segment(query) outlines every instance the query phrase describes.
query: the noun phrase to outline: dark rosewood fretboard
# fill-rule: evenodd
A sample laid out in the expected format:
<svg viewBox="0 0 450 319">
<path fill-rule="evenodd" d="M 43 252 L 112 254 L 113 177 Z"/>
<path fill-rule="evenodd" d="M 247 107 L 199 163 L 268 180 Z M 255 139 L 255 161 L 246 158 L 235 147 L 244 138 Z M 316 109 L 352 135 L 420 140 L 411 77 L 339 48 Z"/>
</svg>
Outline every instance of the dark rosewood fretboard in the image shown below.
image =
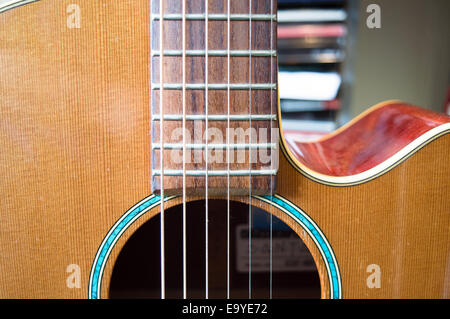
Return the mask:
<svg viewBox="0 0 450 319">
<path fill-rule="evenodd" d="M 162 14 L 159 0 L 151 0 L 151 81 L 152 191 L 158 193 L 161 188 L 161 174 L 164 174 L 164 194 L 179 194 L 183 186 L 183 174 L 186 180 L 186 189 L 191 194 L 204 194 L 207 173 L 209 194 L 221 195 L 225 193 L 228 187 L 227 181 L 229 176 L 231 194 L 237 195 L 253 194 L 269 194 L 275 185 L 277 141 L 271 128 L 276 128 L 277 92 L 276 27 L 276 0 L 209 0 L 206 8 L 204 0 L 186 0 L 183 13 L 183 0 L 165 0 Z M 163 153 L 164 171 L 161 170 L 161 149 Z M 186 161 L 183 166 L 183 149 Z M 161 24 L 163 36 L 160 40 Z M 206 126 L 209 136 L 206 140 Z"/>
</svg>

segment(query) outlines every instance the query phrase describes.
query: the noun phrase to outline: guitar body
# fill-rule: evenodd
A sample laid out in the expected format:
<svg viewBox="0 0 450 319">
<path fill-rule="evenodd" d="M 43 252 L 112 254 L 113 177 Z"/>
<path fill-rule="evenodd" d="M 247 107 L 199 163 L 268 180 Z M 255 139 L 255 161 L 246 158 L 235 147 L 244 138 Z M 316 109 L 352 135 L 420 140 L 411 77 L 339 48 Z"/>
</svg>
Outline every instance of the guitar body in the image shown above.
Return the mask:
<svg viewBox="0 0 450 319">
<path fill-rule="evenodd" d="M 149 1 L 85 1 L 81 1 L 81 28 L 67 28 L 67 3 L 63 1 L 40 1 L 0 13 L 0 189 L 1 193 L 0 256 L 0 298 L 107 298 L 113 268 L 121 250 L 135 231 L 159 213 L 159 197 L 151 194 L 151 164 L 149 89 L 149 25 L 135 21 L 148 21 Z M 277 181 L 276 196 L 253 196 L 251 204 L 272 213 L 291 227 L 305 243 L 314 258 L 320 279 L 322 298 L 448 298 L 450 294 L 450 190 L 448 156 L 450 152 L 449 118 L 397 102 L 388 102 L 367 112 L 331 137 L 334 145 L 359 141 L 341 153 L 326 155 L 327 138 L 316 145 L 304 145 L 313 157 L 339 160 L 307 169 L 310 159 L 298 157 L 282 138 Z M 68 287 L 67 279 L 73 269 L 69 265 L 78 265 L 81 278 L 78 287 Z M 368 278 L 373 270 L 369 265 L 379 265 L 380 287 L 369 287 Z M 356 180 L 345 179 L 346 174 L 354 175 L 372 168 L 373 172 Z M 167 197 L 166 208 L 181 204 L 180 197 Z M 390 118 L 377 111 L 383 108 L 396 110 Z M 248 204 L 248 195 L 233 199 Z M 358 124 L 364 122 L 369 131 L 363 131 Z M 393 156 L 410 145 L 399 158 Z M 325 170 L 338 163 L 340 168 Z"/>
</svg>

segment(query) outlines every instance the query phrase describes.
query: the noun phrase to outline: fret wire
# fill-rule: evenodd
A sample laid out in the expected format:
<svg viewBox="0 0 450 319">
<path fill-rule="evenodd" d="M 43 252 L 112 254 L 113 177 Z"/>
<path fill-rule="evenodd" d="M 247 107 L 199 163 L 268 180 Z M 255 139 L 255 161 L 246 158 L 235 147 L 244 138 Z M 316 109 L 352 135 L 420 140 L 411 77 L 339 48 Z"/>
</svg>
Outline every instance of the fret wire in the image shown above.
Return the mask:
<svg viewBox="0 0 450 319">
<path fill-rule="evenodd" d="M 276 143 L 261 143 L 259 144 L 186 144 L 186 149 L 193 150 L 216 149 L 226 149 L 228 148 L 237 150 L 260 149 L 276 149 Z M 165 150 L 182 149 L 184 144 L 170 143 L 164 143 L 162 148 L 160 143 L 152 143 L 152 149 L 157 149 L 159 150 L 163 148 Z"/>
<path fill-rule="evenodd" d="M 213 90 L 228 90 L 228 88 L 232 90 L 271 90 L 269 89 L 276 90 L 276 84 L 264 83 L 233 83 L 229 84 L 225 83 L 220 83 L 216 84 L 208 84 L 208 89 Z M 181 90 L 184 88 L 190 90 L 204 90 L 207 86 L 203 83 L 190 83 L 185 85 L 178 83 L 164 83 L 163 89 L 168 90 Z M 161 87 L 160 83 L 152 83 L 152 89 L 157 91 Z"/>
<path fill-rule="evenodd" d="M 229 52 L 231 57 L 247 57 L 251 55 L 259 57 L 268 57 L 272 56 L 272 57 L 277 55 L 277 50 L 232 50 Z M 186 50 L 186 56 L 205 56 L 224 57 L 228 56 L 228 50 Z M 180 50 L 164 50 L 164 56 L 181 56 L 183 52 Z M 161 56 L 161 50 L 153 50 L 151 54 L 156 57 Z"/>
<path fill-rule="evenodd" d="M 208 176 L 227 177 L 229 172 L 230 176 L 270 176 L 278 174 L 276 170 L 217 170 L 208 170 Z M 164 169 L 164 176 L 177 176 L 182 177 L 184 173 L 183 169 L 179 170 Z M 205 176 L 206 172 L 205 170 L 186 170 L 186 176 Z M 152 171 L 152 176 L 160 176 L 161 172 L 158 168 Z"/>
<path fill-rule="evenodd" d="M 229 117 L 230 121 L 249 121 L 251 117 L 252 121 L 263 121 L 276 120 L 277 114 L 251 114 L 253 115 L 245 114 L 237 114 L 235 115 L 230 115 Z M 173 114 L 164 114 L 163 117 L 164 120 L 173 121 L 179 121 L 183 119 L 183 115 Z M 207 115 L 208 121 L 223 121 L 228 120 L 228 115 Z M 205 120 L 207 116 L 203 115 L 186 115 L 186 120 L 192 121 L 201 120 Z M 158 114 L 154 114 L 156 115 L 152 115 L 152 121 L 159 121 L 162 117 Z"/>
<path fill-rule="evenodd" d="M 261 21 L 277 21 L 277 15 L 263 14 L 230 14 L 229 21 L 244 21 L 248 20 Z M 208 14 L 208 19 L 218 21 L 228 21 L 228 14 Z M 186 14 L 185 17 L 186 20 L 204 20 L 207 16 L 204 14 L 200 14 L 193 13 L 189 14 Z M 184 15 L 179 14 L 167 14 L 163 15 L 163 20 L 182 20 Z M 153 20 L 159 20 L 161 15 L 156 14 L 153 16 Z"/>
<path fill-rule="evenodd" d="M 270 84 L 266 83 L 258 84 L 232 84 L 228 83 L 224 88 L 224 84 L 213 84 L 209 85 L 206 79 L 203 88 L 207 93 L 208 89 L 225 89 L 229 90 L 238 89 L 243 89 L 247 88 L 251 98 L 251 89 L 276 89 L 276 84 Z M 200 55 L 205 56 L 223 56 L 226 51 L 220 50 L 185 50 L 184 48 L 184 52 L 173 50 L 161 51 L 163 52 L 162 56 L 179 55 L 183 56 L 184 59 L 192 54 L 192 56 Z M 246 15 L 228 15 L 228 21 L 235 20 L 249 20 L 250 26 L 250 46 L 251 44 L 251 21 L 260 19 L 270 21 L 271 25 L 273 21 L 276 21 L 276 15 L 255 15 L 250 14 Z M 238 50 L 232 51 L 228 50 L 227 56 L 240 56 L 249 57 L 250 61 L 252 56 L 272 56 L 276 56 L 276 50 L 260 50 L 250 51 Z M 181 20 L 183 21 L 183 36 L 185 41 L 185 36 L 186 20 L 194 20 L 199 18 L 205 19 L 207 24 L 208 19 L 215 20 L 220 20 L 222 19 L 221 15 L 209 15 L 206 10 L 206 14 L 194 15 L 196 14 L 188 15 L 190 14 L 179 15 Z M 275 175 L 277 171 L 271 170 L 265 170 L 253 171 L 250 163 L 250 169 L 246 171 L 230 171 L 229 169 L 226 171 L 228 176 L 246 176 L 242 174 L 248 173 L 249 176 L 256 175 L 267 175 L 265 174 Z M 160 96 L 162 96 L 162 92 L 166 89 L 178 89 L 179 84 L 173 83 L 175 84 L 165 83 L 161 81 L 162 85 L 157 83 L 152 85 L 152 89 L 160 89 Z M 177 15 L 153 14 L 151 20 L 160 20 L 161 24 L 166 20 L 178 20 Z M 235 147 L 242 147 L 257 148 L 262 145 L 254 144 L 241 145 L 235 144 L 235 145 L 227 143 L 227 145 L 222 145 L 222 147 L 226 147 L 229 149 Z M 195 84 L 187 84 L 184 79 L 179 89 L 183 89 L 185 95 L 185 90 L 190 89 L 198 89 Z M 187 171 L 184 166 L 182 171 L 184 175 L 184 179 L 189 173 L 189 176 L 203 176 L 201 175 L 196 175 L 196 171 Z M 258 115 L 252 116 L 251 101 L 250 97 L 250 115 L 247 115 L 245 119 L 250 121 L 250 126 L 253 119 L 256 120 Z M 160 108 L 160 114 L 163 114 L 159 118 L 161 125 L 166 118 L 166 116 Z M 159 170 L 155 170 L 155 175 L 165 175 L 165 170 L 162 164 L 162 172 Z M 207 177 L 210 171 L 209 172 L 207 164 L 205 171 L 198 171 L 197 174 L 203 174 Z M 192 144 L 186 144 L 184 141 L 183 151 L 185 152 L 188 147 L 199 147 Z M 211 171 L 213 176 L 221 176 L 222 171 Z M 152 52 L 152 56 L 160 56 L 162 52 L 156 50 Z M 183 125 L 185 125 L 186 120 L 190 117 L 184 113 L 183 120 Z M 276 115 L 269 115 L 268 118 L 271 121 L 276 119 Z M 184 278 L 184 285 L 183 290 L 184 296 L 186 299 L 186 294 L 185 283 L 186 279 Z M 206 116 L 202 116 L 207 123 L 210 118 L 206 112 Z M 169 174 L 176 173 L 179 171 L 173 170 L 167 170 Z M 250 70 L 249 74 L 251 82 L 251 69 L 252 67 L 250 62 Z M 151 120 L 158 120 L 153 115 Z M 227 121 L 232 120 L 229 114 Z M 206 140 L 206 148 L 209 149 L 208 143 Z M 164 144 L 164 140 L 161 148 L 165 149 Z M 211 148 L 215 148 L 215 146 L 211 144 Z M 251 297 L 251 291 L 249 291 L 249 297 Z M 251 0 L 250 1 L 250 13 L 251 11 Z M 171 144 L 167 144 L 168 148 L 172 145 Z M 273 145 L 271 142 L 270 146 L 272 149 Z M 186 246 L 185 239 L 184 240 L 184 247 Z M 248 190 L 251 192 L 251 185 Z M 250 241 L 251 239 L 251 229 L 250 231 Z M 184 273 L 186 266 L 184 263 Z M 250 267 L 250 277 L 251 275 L 251 265 Z M 251 288 L 251 279 L 250 281 L 250 290 Z M 164 1 L 160 0 L 160 4 Z M 184 2 L 182 6 L 186 6 Z M 184 188 L 185 186 L 185 182 L 183 182 Z M 183 197 L 185 197 L 185 193 L 183 193 Z M 161 34 L 162 32 L 162 25 L 161 27 Z M 251 211 L 251 204 L 250 206 L 250 213 Z M 251 262 L 251 255 L 250 257 L 250 264 Z M 272 57 L 271 59 L 271 65 L 272 63 Z M 201 146 L 203 150 L 205 148 Z M 183 161 L 183 167 L 185 164 Z M 251 250 L 251 244 L 249 246 Z"/>
<path fill-rule="evenodd" d="M 276 50 L 251 50 L 247 51 L 241 50 L 229 51 L 227 52 L 223 50 L 214 50 L 208 51 L 207 49 L 203 50 L 184 50 L 184 52 L 175 50 L 170 50 L 162 51 L 162 56 L 176 56 L 181 55 L 184 59 L 188 56 L 195 56 L 199 55 L 204 56 L 224 56 L 226 52 L 228 57 L 233 56 L 241 56 L 246 57 L 248 56 L 251 62 L 252 56 L 272 56 L 276 56 Z M 228 90 L 239 89 L 243 89 L 247 88 L 249 90 L 250 100 L 249 104 L 250 111 L 250 115 L 247 115 L 245 119 L 250 121 L 250 126 L 253 119 L 256 120 L 258 115 L 254 118 L 251 113 L 252 112 L 251 103 L 251 89 L 276 89 L 276 84 L 269 83 L 253 84 L 224 84 L 213 84 L 209 85 L 206 79 L 203 88 L 207 93 L 208 89 L 224 89 Z M 160 96 L 162 95 L 162 91 L 169 89 L 180 89 L 184 91 L 190 89 L 198 89 L 197 84 L 193 83 L 194 84 L 185 83 L 185 79 L 179 88 L 180 84 L 174 83 L 165 83 L 161 80 L 162 85 L 157 83 L 153 84 L 151 88 L 160 90 Z M 253 15 L 249 14 L 247 15 L 234 15 L 233 19 L 228 15 L 228 21 L 235 19 L 246 19 L 250 21 L 250 35 L 249 40 L 251 46 L 251 20 L 258 20 L 258 16 L 270 22 L 272 27 L 272 21 L 276 21 L 276 15 Z M 253 171 L 250 163 L 250 169 L 246 171 L 230 171 L 229 169 L 226 171 L 228 176 L 246 176 L 242 174 L 248 173 L 249 176 L 256 175 L 264 175 L 268 174 L 275 175 L 277 171 L 273 170 L 267 170 Z M 205 171 L 198 171 L 198 173 L 194 171 L 189 171 L 183 168 L 182 173 L 185 176 L 209 176 L 208 164 Z M 261 147 L 261 145 L 255 144 L 239 145 L 235 144 L 235 145 L 227 143 L 222 145 L 221 147 L 226 148 L 241 147 L 246 149 L 251 148 L 256 148 Z M 207 22 L 210 16 L 206 11 L 206 14 L 197 16 L 196 18 L 194 13 L 190 18 L 189 15 L 180 15 L 180 19 L 185 25 L 186 20 L 195 19 L 202 15 Z M 176 15 L 157 15 L 153 14 L 153 20 L 159 20 L 162 16 L 162 22 L 165 20 L 176 19 Z M 159 120 L 162 122 L 166 119 L 166 115 L 164 115 L 160 109 L 161 116 L 158 119 L 152 116 L 152 120 Z M 183 149 L 184 153 L 188 147 L 192 146 L 194 150 L 198 147 L 194 144 L 184 144 Z M 155 170 L 155 175 L 165 174 L 165 168 L 162 166 L 163 171 Z M 151 56 L 161 56 L 161 51 L 154 50 Z M 217 174 L 222 174 L 222 171 L 211 171 L 213 176 L 222 176 Z M 249 69 L 250 83 L 252 79 L 251 71 L 252 67 L 250 62 Z M 271 121 L 276 119 L 276 115 L 269 115 L 268 118 Z M 251 277 L 250 277 L 249 286 L 249 296 L 251 299 Z M 203 118 L 207 123 L 210 118 L 207 113 Z M 176 173 L 179 171 L 173 170 L 167 170 L 169 174 L 168 175 Z M 188 120 L 188 115 L 184 114 L 183 125 L 185 125 L 185 121 Z M 186 299 L 185 279 L 184 277 L 184 285 L 183 289 L 184 296 Z M 216 17 L 212 16 L 211 20 L 217 19 L 221 19 L 220 15 L 216 15 Z M 171 144 L 167 144 L 167 148 L 173 147 L 178 148 Z M 251 251 L 250 252 L 250 276 L 251 276 Z M 184 36 L 186 26 L 184 25 L 183 38 Z M 209 149 L 208 143 L 206 140 L 206 148 Z M 252 190 L 250 184 L 249 188 L 250 194 Z M 211 148 L 215 148 L 217 147 L 211 144 Z M 205 146 L 199 146 L 204 150 Z M 252 212 L 250 204 L 249 212 Z M 251 229 L 249 233 L 251 241 Z M 251 0 L 250 1 L 250 13 L 251 11 Z M 272 149 L 273 145 L 271 142 L 270 146 Z M 229 122 L 231 120 L 229 115 L 228 120 Z M 163 143 L 163 149 L 165 149 L 164 144 L 164 140 Z M 251 248 L 251 242 L 248 246 Z M 265 18 L 269 16 L 269 20 Z M 271 65 L 273 63 L 271 57 Z M 158 145 L 159 144 L 155 144 L 151 146 Z M 196 175 L 198 174 L 203 174 L 205 175 Z M 271 112 L 272 110 L 272 104 L 271 106 Z M 263 119 L 267 121 L 267 118 Z M 171 176 L 177 176 L 176 174 Z M 185 187 L 185 182 L 183 182 L 183 183 Z M 185 265 L 183 265 L 185 271 Z M 161 145 L 159 145 L 160 149 Z M 272 91 L 271 96 L 272 98 Z M 170 121 L 170 114 L 169 119 Z M 184 246 L 185 248 L 185 241 Z"/>
</svg>

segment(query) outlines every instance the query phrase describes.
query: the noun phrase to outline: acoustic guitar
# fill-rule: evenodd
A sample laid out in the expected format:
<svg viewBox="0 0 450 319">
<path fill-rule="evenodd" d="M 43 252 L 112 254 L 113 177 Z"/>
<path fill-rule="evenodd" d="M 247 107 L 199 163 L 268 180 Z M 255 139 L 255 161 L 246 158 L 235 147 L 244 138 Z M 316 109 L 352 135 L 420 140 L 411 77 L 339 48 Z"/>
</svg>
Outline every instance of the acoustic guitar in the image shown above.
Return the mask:
<svg viewBox="0 0 450 319">
<path fill-rule="evenodd" d="M 450 297 L 450 249 L 449 242 L 450 194 L 450 117 L 395 100 L 376 105 L 333 133 L 311 142 L 292 142 L 285 139 L 277 94 L 276 0 L 231 1 L 227 0 L 130 0 L 18 1 L 0 1 L 0 218 L 0 297 L 5 298 L 438 298 Z"/>
</svg>

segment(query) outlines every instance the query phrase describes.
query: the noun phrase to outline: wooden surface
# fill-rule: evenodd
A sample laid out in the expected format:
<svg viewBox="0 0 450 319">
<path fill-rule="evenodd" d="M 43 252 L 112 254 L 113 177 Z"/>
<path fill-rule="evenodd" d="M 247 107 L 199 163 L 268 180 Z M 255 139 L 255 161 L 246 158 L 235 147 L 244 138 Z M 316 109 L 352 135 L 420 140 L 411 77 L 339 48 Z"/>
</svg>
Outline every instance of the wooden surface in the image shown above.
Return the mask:
<svg viewBox="0 0 450 319">
<path fill-rule="evenodd" d="M 1 173 L 0 188 L 2 192 L 0 237 L 1 297 L 39 297 L 57 298 L 87 297 L 86 286 L 89 268 L 100 241 L 111 225 L 111 220 L 120 217 L 124 210 L 150 193 L 149 94 L 148 1 L 95 1 L 85 0 L 78 2 L 82 11 L 81 29 L 68 29 L 66 7 L 73 2 L 57 1 L 40 1 L 0 14 L 0 137 L 0 169 Z M 69 264 L 80 264 L 83 278 L 83 289 L 68 289 L 65 282 L 67 277 L 66 269 Z"/>
<path fill-rule="evenodd" d="M 84 1 L 79 1 L 83 19 L 81 29 L 66 29 L 66 1 L 41 1 L 0 14 L 0 173 L 1 207 L 0 222 L 0 298 L 87 298 L 89 274 L 95 254 L 109 229 L 128 208 L 150 194 L 149 77 L 149 5 L 147 1 Z M 343 298 L 449 298 L 449 228 L 450 196 L 448 155 L 450 148 L 450 135 L 446 134 L 428 145 L 397 167 L 372 181 L 352 187 L 332 187 L 315 182 L 298 173 L 281 154 L 277 192 L 300 207 L 319 225 L 334 250 L 341 271 Z M 152 214 L 148 214 L 128 229 L 114 249 L 108 262 L 102 290 L 108 292 L 108 278 L 118 253 L 126 240 Z M 67 288 L 67 266 L 75 263 L 81 268 L 81 288 Z M 371 263 L 381 266 L 381 288 L 367 288 L 366 281 L 369 274 L 366 270 Z M 320 257 L 300 228 L 299 234 L 311 250 L 319 269 L 323 269 Z M 327 296 L 327 283 L 322 271 L 321 276 L 323 296 Z M 289 224 L 289 216 L 279 216 Z"/>
<path fill-rule="evenodd" d="M 265 21 L 231 20 L 229 26 L 226 20 L 209 20 L 208 25 L 208 51 L 217 50 L 228 51 L 228 26 L 230 30 L 230 48 L 229 74 L 228 74 L 228 56 L 208 56 L 208 78 L 206 79 L 206 56 L 187 56 L 185 62 L 186 84 L 205 84 L 206 80 L 210 84 L 228 84 L 228 75 L 230 84 L 277 84 L 277 66 L 276 57 L 258 56 L 233 56 L 232 51 L 265 51 L 276 50 L 276 22 Z M 163 98 L 163 114 L 192 115 L 263 115 L 276 114 L 277 90 L 243 89 L 220 90 L 209 88 L 208 93 L 208 102 L 206 106 L 206 91 L 187 89 L 183 96 L 183 90 L 155 89 L 151 90 L 151 115 L 159 115 L 161 93 Z M 196 133 L 186 137 L 186 143 L 206 144 L 205 130 L 207 124 L 211 135 L 218 130 L 224 140 L 218 140 L 218 136 L 213 135 L 208 139 L 208 144 L 227 144 L 227 128 L 248 130 L 251 126 L 257 133 L 250 138 L 248 132 L 240 139 L 233 135 L 229 137 L 229 144 L 254 144 L 259 142 L 260 129 L 264 131 L 267 137 L 266 144 L 272 141 L 269 128 L 277 126 L 275 120 L 253 121 L 207 121 L 186 121 L 186 130 L 193 133 L 196 126 Z M 164 84 L 183 84 L 183 56 L 163 56 L 163 78 L 160 77 L 160 68 L 161 54 L 151 57 L 151 80 L 155 87 L 162 80 Z M 235 176 L 230 178 L 231 193 L 243 195 L 249 193 L 249 184 L 259 194 L 270 193 L 271 187 L 275 185 L 275 178 L 268 176 Z M 270 162 L 259 161 L 258 150 L 253 150 L 251 156 L 248 150 L 231 150 L 229 156 L 235 159 L 229 166 L 229 170 L 261 170 L 271 166 Z M 205 20 L 186 20 L 185 50 L 205 50 Z M 163 50 L 183 50 L 182 21 L 167 20 L 163 22 Z M 183 135 L 173 133 L 183 128 L 182 121 L 166 121 L 162 122 L 164 143 L 183 144 Z M 210 152 L 208 167 L 208 171 L 227 170 L 227 150 L 218 149 Z M 186 170 L 206 170 L 205 151 L 199 150 L 186 156 Z M 164 176 L 164 194 L 180 194 L 183 180 L 182 176 Z M 208 186 L 210 194 L 224 195 L 227 191 L 227 176 L 208 178 Z M 164 152 L 164 169 L 169 170 L 183 170 L 183 163 L 175 161 L 172 154 L 178 154 L 182 158 L 182 149 L 175 151 L 167 148 Z M 251 14 L 271 14 L 270 4 L 274 4 L 272 11 L 276 15 L 276 1 L 266 0 L 252 1 Z M 187 193 L 205 193 L 205 178 L 188 176 L 186 180 Z M 209 14 L 228 14 L 227 0 L 209 1 L 208 8 Z M 154 20 L 151 27 L 152 50 L 160 52 L 160 20 Z M 249 14 L 250 10 L 248 1 L 231 1 L 230 14 Z M 186 13 L 206 13 L 204 1 L 187 0 L 185 9 Z M 181 0 L 165 1 L 164 14 L 182 13 Z M 160 121 L 152 121 L 152 143 L 160 143 Z M 152 149 L 153 170 L 160 170 L 160 149 Z M 152 192 L 159 193 L 161 188 L 159 176 L 152 176 Z M 156 15 L 160 13 L 159 1 L 154 0 L 152 12 Z M 272 45 L 269 41 L 272 24 Z M 185 109 L 183 114 L 183 100 L 185 100 Z M 271 150 L 267 150 L 267 155 L 271 156 Z M 236 160 L 238 156 L 243 156 L 242 160 Z M 228 93 L 230 101 L 228 105 Z"/>
<path fill-rule="evenodd" d="M 423 134 L 445 123 L 450 123 L 450 117 L 445 115 L 420 108 L 397 101 L 393 101 L 381 104 L 356 122 L 350 124 L 336 132 L 310 142 L 301 142 L 287 143 L 289 149 L 299 162 L 308 168 L 318 173 L 333 176 L 347 176 L 362 173 L 384 162 Z"/>
</svg>

